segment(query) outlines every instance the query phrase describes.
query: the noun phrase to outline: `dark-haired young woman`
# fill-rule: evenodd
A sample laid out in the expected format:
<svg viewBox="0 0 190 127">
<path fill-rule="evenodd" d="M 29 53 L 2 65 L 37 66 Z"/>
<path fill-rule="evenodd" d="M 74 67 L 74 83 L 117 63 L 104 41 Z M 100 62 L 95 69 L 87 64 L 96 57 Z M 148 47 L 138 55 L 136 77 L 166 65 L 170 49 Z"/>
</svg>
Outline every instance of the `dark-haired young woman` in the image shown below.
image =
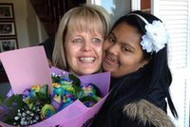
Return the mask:
<svg viewBox="0 0 190 127">
<path fill-rule="evenodd" d="M 173 127 L 174 125 L 170 119 L 167 114 L 166 107 L 167 107 L 166 98 L 170 108 L 174 116 L 177 117 L 177 113 L 170 97 L 169 91 L 169 87 L 171 83 L 172 79 L 170 70 L 168 66 L 167 55 L 167 50 L 168 34 L 165 27 L 160 19 L 150 14 L 145 13 L 140 11 L 131 12 L 117 20 L 112 29 L 107 39 L 104 44 L 104 52 L 105 50 L 103 65 L 103 69 L 106 71 L 110 71 L 112 76 L 111 86 L 111 90 L 107 100 L 97 115 L 91 126 L 96 127 Z"/>
</svg>

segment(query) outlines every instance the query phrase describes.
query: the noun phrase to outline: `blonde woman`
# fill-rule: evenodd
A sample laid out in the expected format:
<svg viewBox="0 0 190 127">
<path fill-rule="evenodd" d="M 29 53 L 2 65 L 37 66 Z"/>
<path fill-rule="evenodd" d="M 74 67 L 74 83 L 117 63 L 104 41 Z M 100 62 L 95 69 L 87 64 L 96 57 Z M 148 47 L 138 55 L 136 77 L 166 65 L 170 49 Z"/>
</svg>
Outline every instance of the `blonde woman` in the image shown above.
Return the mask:
<svg viewBox="0 0 190 127">
<path fill-rule="evenodd" d="M 81 75 L 86 75 L 94 73 L 100 71 L 102 60 L 102 48 L 104 41 L 104 40 L 108 33 L 110 26 L 110 22 L 109 15 L 104 8 L 101 7 L 96 5 L 84 5 L 80 7 L 76 7 L 68 11 L 62 18 L 59 25 L 55 40 L 55 44 L 53 52 L 52 59 L 53 66 L 60 68 L 80 76 Z"/>
</svg>

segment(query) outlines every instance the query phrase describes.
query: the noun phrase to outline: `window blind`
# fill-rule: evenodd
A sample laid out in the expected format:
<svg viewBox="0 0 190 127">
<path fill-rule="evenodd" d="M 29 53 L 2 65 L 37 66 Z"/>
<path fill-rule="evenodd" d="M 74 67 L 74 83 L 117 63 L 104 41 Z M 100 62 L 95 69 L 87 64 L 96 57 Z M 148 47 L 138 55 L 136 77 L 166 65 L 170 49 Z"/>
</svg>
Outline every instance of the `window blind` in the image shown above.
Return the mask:
<svg viewBox="0 0 190 127">
<path fill-rule="evenodd" d="M 189 127 L 189 95 L 190 89 L 189 91 L 190 85 L 189 79 L 190 77 L 189 73 L 190 53 L 190 49 L 189 45 L 190 41 L 189 42 L 190 37 L 189 33 L 190 17 L 190 5 L 189 0 L 157 0 L 155 3 L 153 0 L 153 13 L 159 17 L 163 21 L 167 28 L 170 35 L 170 39 L 168 45 L 168 51 L 169 55 L 168 58 L 173 77 L 173 81 L 170 89 L 172 98 L 178 112 L 179 118 L 178 120 L 173 119 L 177 127 Z M 170 112 L 170 116 L 172 116 L 171 114 Z"/>
</svg>

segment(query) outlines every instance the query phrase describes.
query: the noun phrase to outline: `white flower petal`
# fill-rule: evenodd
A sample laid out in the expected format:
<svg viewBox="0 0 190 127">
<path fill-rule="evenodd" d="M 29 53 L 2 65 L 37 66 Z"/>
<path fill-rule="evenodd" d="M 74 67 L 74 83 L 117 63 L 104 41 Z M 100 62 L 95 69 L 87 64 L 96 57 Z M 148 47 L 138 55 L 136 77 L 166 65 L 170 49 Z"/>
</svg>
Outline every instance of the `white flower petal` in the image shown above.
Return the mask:
<svg viewBox="0 0 190 127">
<path fill-rule="evenodd" d="M 142 40 L 140 44 L 141 44 L 142 48 L 148 52 L 153 52 L 153 51 L 157 52 L 163 48 L 165 47 L 165 45 L 168 41 L 168 39 L 169 37 L 164 25 L 163 24 L 161 21 L 157 21 L 155 20 L 151 23 L 153 24 L 147 24 L 145 27 L 146 31 L 147 31 L 145 35 L 142 36 Z"/>
</svg>

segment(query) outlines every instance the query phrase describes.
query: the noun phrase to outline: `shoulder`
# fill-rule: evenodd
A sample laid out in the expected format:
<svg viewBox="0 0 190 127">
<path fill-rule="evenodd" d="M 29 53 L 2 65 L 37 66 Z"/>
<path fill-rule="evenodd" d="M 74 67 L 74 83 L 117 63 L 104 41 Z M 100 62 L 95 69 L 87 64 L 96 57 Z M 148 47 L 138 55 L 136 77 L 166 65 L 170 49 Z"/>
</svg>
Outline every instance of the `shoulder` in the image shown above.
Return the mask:
<svg viewBox="0 0 190 127">
<path fill-rule="evenodd" d="M 148 124 L 150 124 L 156 127 L 174 127 L 174 125 L 167 114 L 161 109 L 155 106 L 146 100 L 142 99 L 141 100 L 128 104 L 124 106 L 123 111 L 124 115 L 128 118 L 135 121 L 136 120 L 138 120 L 138 123 L 143 125 L 146 126 Z"/>
</svg>

